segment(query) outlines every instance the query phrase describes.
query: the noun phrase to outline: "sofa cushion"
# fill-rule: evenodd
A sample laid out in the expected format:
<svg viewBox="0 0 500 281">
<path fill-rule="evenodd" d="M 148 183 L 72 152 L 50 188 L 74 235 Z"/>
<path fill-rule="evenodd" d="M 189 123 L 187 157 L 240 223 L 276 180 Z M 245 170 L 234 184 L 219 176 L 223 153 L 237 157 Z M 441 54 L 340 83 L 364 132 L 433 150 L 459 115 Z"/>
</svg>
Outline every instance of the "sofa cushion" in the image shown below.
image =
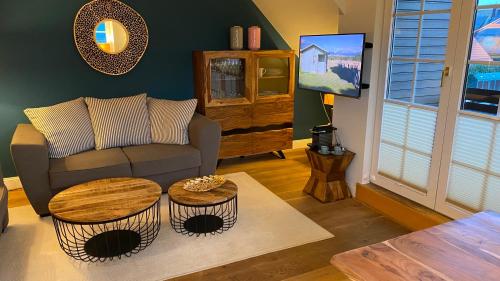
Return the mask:
<svg viewBox="0 0 500 281">
<path fill-rule="evenodd" d="M 132 175 L 130 164 L 124 152 L 119 148 L 114 148 L 98 151 L 94 150 L 85 152 L 60 159 L 50 159 L 50 167 L 49 172 L 51 189 L 58 190 L 82 183 L 97 179 L 117 177 L 131 177 Z"/>
<path fill-rule="evenodd" d="M 168 144 L 180 144 L 184 145 L 189 143 L 188 132 L 188 127 L 196 108 L 197 103 L 197 99 L 193 99 L 181 101 L 166 100 L 162 99 L 148 98 L 147 102 L 151 124 L 151 134 L 153 143 Z"/>
<path fill-rule="evenodd" d="M 74 154 L 93 149 L 95 147 L 94 138 L 94 134 L 88 110 L 83 98 L 79 98 L 74 100 L 47 107 L 25 109 L 24 112 L 35 128 L 45 136 L 48 144 L 50 158 L 63 158 Z"/>
<path fill-rule="evenodd" d="M 101 99 L 88 97 L 84 99 L 87 104 L 95 135 L 95 145 L 97 150 L 132 145 L 139 145 L 151 143 L 151 130 L 147 105 L 147 100 L 146 93 L 134 96 L 121 98 Z"/>
<path fill-rule="evenodd" d="M 122 149 L 127 156 L 131 164 L 133 177 L 141 177 L 167 173 L 175 171 L 198 167 L 201 165 L 201 158 L 200 151 L 190 145 L 153 144 L 146 145 L 125 147 Z"/>
</svg>

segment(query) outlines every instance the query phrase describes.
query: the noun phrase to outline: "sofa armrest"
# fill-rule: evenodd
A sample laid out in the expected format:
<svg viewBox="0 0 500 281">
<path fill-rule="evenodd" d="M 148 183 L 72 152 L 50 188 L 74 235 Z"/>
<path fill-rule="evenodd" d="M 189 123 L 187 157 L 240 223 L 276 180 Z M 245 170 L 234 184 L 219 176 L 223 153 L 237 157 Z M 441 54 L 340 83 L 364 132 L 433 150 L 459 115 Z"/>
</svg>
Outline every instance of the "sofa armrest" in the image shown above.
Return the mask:
<svg viewBox="0 0 500 281">
<path fill-rule="evenodd" d="M 18 175 L 28 198 L 36 213 L 40 215 L 45 215 L 49 214 L 48 209 L 48 203 L 53 195 L 50 188 L 49 175 L 49 154 L 47 141 L 43 135 L 31 125 L 25 124 L 19 124 L 14 133 L 11 144 L 11 154 Z"/>
<path fill-rule="evenodd" d="M 9 222 L 8 201 L 8 192 L 6 187 L 4 186 L 0 186 L 0 234 L 3 233 L 7 226 Z"/>
<path fill-rule="evenodd" d="M 221 138 L 221 127 L 217 122 L 197 113 L 195 113 L 189 125 L 189 137 L 191 145 L 200 150 L 202 163 L 200 169 L 200 176 L 214 174 L 217 166 L 217 163 Z"/>
</svg>

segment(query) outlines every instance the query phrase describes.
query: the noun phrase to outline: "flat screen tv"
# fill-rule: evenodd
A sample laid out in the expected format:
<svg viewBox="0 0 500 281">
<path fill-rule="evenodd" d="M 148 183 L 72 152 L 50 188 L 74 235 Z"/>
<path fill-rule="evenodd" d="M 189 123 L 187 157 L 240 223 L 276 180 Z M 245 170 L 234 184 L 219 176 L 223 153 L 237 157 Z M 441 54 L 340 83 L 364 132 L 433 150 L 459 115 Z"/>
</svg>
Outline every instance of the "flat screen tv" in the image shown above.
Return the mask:
<svg viewBox="0 0 500 281">
<path fill-rule="evenodd" d="M 365 34 L 360 33 L 354 34 L 307 35 L 300 36 L 300 55 L 299 78 L 299 88 L 314 90 L 322 92 L 357 98 L 361 93 L 361 80 L 365 42 Z"/>
</svg>

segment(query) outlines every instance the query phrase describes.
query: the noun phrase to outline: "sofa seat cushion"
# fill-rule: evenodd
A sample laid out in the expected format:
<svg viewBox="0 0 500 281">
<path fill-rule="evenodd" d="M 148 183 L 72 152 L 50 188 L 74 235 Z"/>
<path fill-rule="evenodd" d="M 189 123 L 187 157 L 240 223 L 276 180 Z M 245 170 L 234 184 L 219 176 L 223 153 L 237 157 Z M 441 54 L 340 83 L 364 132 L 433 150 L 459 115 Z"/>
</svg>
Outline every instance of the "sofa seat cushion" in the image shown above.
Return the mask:
<svg viewBox="0 0 500 281">
<path fill-rule="evenodd" d="M 120 177 L 131 177 L 132 175 L 130 164 L 127 157 L 124 153 L 121 148 L 114 148 L 103 150 L 93 150 L 70 156 L 65 158 L 57 159 L 50 159 L 50 167 L 49 171 L 51 188 L 58 191 L 71 186 L 93 180 L 105 178 Z"/>
<path fill-rule="evenodd" d="M 123 150 L 127 156 L 131 164 L 132 170 L 133 177 L 142 177 L 161 174 L 197 167 L 201 166 L 201 155 L 199 150 L 190 145 L 157 144 L 150 144 L 148 145 L 134 146 L 124 147 Z"/>
</svg>

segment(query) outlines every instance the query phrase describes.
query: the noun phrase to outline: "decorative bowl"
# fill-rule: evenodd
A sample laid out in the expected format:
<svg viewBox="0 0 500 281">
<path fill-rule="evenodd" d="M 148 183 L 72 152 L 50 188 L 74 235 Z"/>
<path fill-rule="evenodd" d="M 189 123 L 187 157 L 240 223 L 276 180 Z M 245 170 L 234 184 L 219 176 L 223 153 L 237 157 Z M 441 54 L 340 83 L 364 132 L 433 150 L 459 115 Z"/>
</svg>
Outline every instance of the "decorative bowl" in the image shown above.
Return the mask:
<svg viewBox="0 0 500 281">
<path fill-rule="evenodd" d="M 223 176 L 215 175 L 209 175 L 211 176 L 207 176 L 191 179 L 189 180 L 184 184 L 183 189 L 193 192 L 206 192 L 212 190 L 221 186 L 226 182 L 226 180 Z"/>
</svg>

